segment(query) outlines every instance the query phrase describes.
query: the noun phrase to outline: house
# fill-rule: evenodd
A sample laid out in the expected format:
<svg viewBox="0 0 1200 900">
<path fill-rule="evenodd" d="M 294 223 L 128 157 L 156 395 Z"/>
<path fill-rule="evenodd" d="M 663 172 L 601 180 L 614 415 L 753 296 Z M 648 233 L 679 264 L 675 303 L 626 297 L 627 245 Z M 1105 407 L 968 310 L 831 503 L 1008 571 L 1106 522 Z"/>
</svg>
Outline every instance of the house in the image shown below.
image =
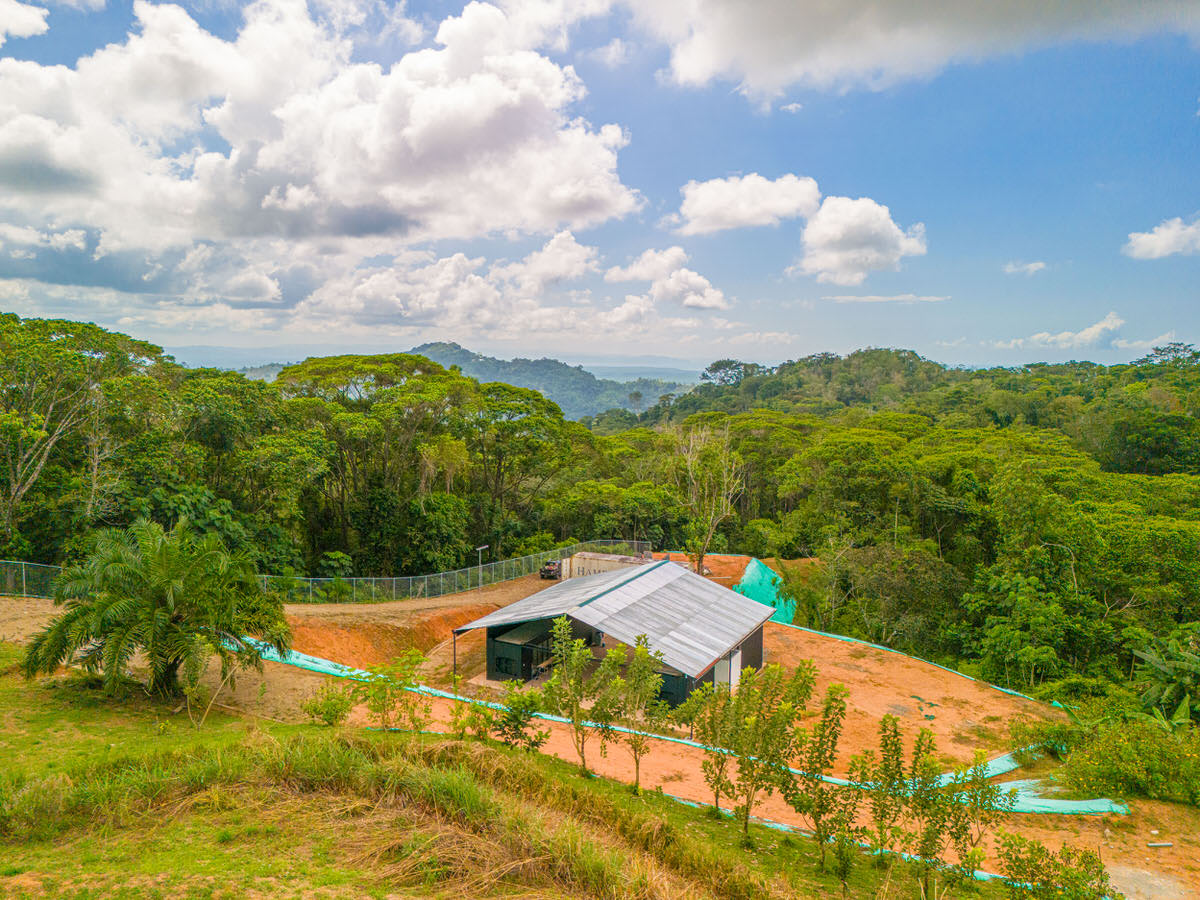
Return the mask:
<svg viewBox="0 0 1200 900">
<path fill-rule="evenodd" d="M 640 635 L 646 636 L 650 649 L 663 654 L 663 697 L 673 704 L 681 703 L 699 683 L 708 681 L 736 686 L 742 668 L 763 665 L 762 628 L 775 610 L 709 580 L 667 559 L 599 573 L 562 582 L 454 630 L 455 635 L 478 628 L 486 628 L 487 679 L 531 681 L 543 668 L 551 657 L 550 634 L 553 620 L 564 615 L 572 622 L 574 634 L 602 652 L 617 643 L 632 646 Z"/>
</svg>

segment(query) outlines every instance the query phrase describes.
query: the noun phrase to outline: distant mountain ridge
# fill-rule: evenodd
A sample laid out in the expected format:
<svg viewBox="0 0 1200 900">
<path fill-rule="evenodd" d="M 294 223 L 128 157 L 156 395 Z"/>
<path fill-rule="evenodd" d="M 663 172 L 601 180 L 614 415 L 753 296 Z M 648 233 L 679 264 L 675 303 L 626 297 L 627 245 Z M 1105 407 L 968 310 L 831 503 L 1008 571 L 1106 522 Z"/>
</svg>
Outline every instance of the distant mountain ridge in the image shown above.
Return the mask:
<svg viewBox="0 0 1200 900">
<path fill-rule="evenodd" d="M 692 383 L 654 378 L 641 378 L 625 381 L 598 378 L 581 366 L 572 366 L 553 358 L 530 359 L 521 357 L 505 360 L 476 353 L 453 342 L 434 342 L 420 345 L 407 352 L 424 356 L 444 366 L 458 366 L 463 373 L 482 382 L 497 381 L 537 390 L 558 404 L 567 418 L 576 419 L 597 414 L 609 409 L 620 408 L 639 411 L 653 405 L 664 394 L 691 390 Z"/>
<path fill-rule="evenodd" d="M 684 380 L 690 374 L 685 370 L 666 370 L 681 375 L 681 380 L 642 377 L 621 381 L 598 377 L 581 366 L 572 366 L 553 358 L 505 360 L 476 353 L 453 342 L 435 342 L 421 345 L 405 352 L 422 355 L 446 367 L 456 366 L 466 375 L 482 382 L 497 381 L 536 390 L 558 404 L 567 418 L 578 419 L 618 408 L 639 412 L 652 406 L 665 394 L 680 394 L 693 389 L 696 379 Z M 271 363 L 237 369 L 244 375 L 254 380 L 273 381 L 286 364 Z M 638 367 L 626 366 L 613 368 L 636 372 Z"/>
</svg>

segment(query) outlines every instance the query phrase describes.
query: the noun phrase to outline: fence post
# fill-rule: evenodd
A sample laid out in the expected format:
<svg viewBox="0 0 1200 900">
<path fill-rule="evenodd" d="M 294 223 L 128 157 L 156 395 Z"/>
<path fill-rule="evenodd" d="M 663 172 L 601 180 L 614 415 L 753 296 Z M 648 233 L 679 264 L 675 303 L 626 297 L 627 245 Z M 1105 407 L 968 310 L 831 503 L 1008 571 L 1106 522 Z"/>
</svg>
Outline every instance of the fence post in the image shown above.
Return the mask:
<svg viewBox="0 0 1200 900">
<path fill-rule="evenodd" d="M 27 597 L 26 578 L 26 565 L 23 560 L 21 563 L 22 589 L 22 597 Z"/>
</svg>

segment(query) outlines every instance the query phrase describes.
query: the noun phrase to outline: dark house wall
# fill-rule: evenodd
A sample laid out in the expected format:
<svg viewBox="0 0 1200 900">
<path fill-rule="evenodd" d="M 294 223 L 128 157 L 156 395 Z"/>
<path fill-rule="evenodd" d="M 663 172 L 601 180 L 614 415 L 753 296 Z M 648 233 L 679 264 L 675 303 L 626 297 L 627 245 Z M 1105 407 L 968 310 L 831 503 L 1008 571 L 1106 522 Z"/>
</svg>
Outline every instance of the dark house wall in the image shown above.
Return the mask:
<svg viewBox="0 0 1200 900">
<path fill-rule="evenodd" d="M 487 627 L 486 654 L 486 676 L 489 680 L 502 681 L 519 678 L 521 663 L 521 646 L 496 641 L 495 637 L 507 631 L 511 630 L 511 626 Z"/>
<path fill-rule="evenodd" d="M 748 667 L 757 669 L 763 666 L 763 627 L 761 626 L 741 644 L 742 656 L 742 668 Z"/>
<path fill-rule="evenodd" d="M 683 674 L 663 672 L 662 686 L 658 697 L 673 708 L 684 702 L 695 687 L 696 681 L 689 676 Z"/>
<path fill-rule="evenodd" d="M 513 679 L 524 681 L 530 680 L 534 677 L 533 653 L 530 647 L 497 640 L 495 639 L 530 623 L 520 623 L 513 625 L 492 626 L 486 629 L 486 678 L 495 681 L 505 681 Z M 590 644 L 597 643 L 597 633 L 591 627 L 572 620 L 573 637 L 583 639 Z M 547 634 L 551 628 L 552 620 L 546 619 L 545 624 Z"/>
</svg>

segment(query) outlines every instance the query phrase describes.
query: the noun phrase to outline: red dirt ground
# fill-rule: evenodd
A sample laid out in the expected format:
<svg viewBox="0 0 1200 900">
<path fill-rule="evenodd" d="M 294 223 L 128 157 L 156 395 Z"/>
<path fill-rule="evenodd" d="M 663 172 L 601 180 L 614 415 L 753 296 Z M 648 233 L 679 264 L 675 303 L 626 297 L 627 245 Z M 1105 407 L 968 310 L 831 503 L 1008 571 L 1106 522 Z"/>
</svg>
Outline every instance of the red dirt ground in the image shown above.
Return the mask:
<svg viewBox="0 0 1200 900">
<path fill-rule="evenodd" d="M 706 577 L 727 587 L 731 587 L 740 581 L 752 557 L 744 555 L 720 554 L 707 554 L 704 559 L 704 566 L 707 571 Z M 690 565 L 690 560 L 684 551 L 653 552 L 653 559 L 670 559 L 686 566 Z"/>
<path fill-rule="evenodd" d="M 993 756 L 1007 749 L 1008 723 L 1015 719 L 1056 717 L 1061 714 L 1045 704 L 1025 700 L 911 657 L 793 628 L 769 621 L 764 628 L 764 661 L 792 665 L 805 658 L 815 661 L 818 679 L 811 707 L 816 707 L 829 684 L 841 683 L 850 691 L 838 769 L 844 772 L 850 755 L 878 745 L 878 725 L 884 714 L 896 715 L 910 743 L 922 726 L 934 732 L 939 752 L 949 766 L 971 762 L 976 749 L 983 749 Z"/>
</svg>

